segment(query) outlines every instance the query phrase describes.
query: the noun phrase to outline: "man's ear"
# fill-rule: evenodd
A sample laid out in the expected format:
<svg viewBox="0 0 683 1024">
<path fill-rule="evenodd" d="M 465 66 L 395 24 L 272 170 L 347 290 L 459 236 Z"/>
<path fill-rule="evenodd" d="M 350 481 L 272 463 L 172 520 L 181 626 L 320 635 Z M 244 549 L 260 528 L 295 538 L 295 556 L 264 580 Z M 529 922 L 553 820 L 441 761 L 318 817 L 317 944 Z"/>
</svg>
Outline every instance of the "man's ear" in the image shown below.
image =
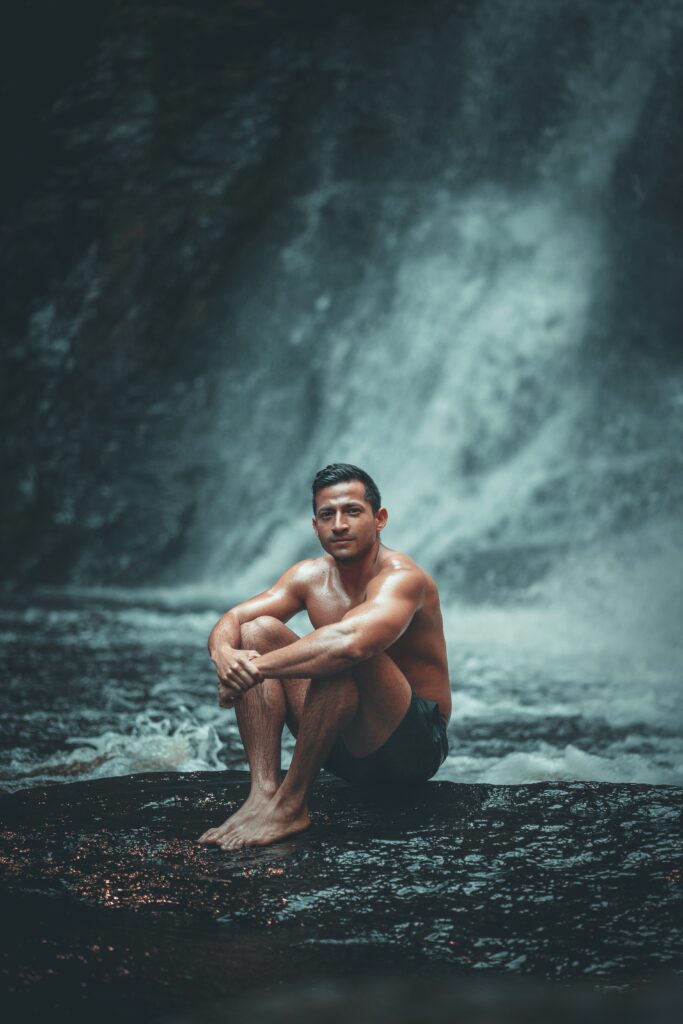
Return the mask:
<svg viewBox="0 0 683 1024">
<path fill-rule="evenodd" d="M 319 538 L 319 536 L 316 517 L 314 516 L 312 519 L 312 524 L 315 535 Z"/>
<path fill-rule="evenodd" d="M 377 527 L 378 532 L 384 529 L 387 523 L 388 519 L 388 510 L 382 506 L 375 515 L 376 529 Z"/>
</svg>

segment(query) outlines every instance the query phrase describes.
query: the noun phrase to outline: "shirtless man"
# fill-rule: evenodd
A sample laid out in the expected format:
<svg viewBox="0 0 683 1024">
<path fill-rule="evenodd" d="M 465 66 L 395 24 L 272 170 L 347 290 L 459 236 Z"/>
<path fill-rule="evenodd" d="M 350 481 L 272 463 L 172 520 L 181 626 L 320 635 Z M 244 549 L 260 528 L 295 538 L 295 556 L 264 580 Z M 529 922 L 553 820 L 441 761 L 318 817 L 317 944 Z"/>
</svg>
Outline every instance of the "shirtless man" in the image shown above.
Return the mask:
<svg viewBox="0 0 683 1024">
<path fill-rule="evenodd" d="M 310 826 L 307 799 L 314 780 L 322 766 L 353 783 L 424 781 L 436 773 L 449 750 L 445 727 L 452 711 L 446 649 L 437 588 L 431 577 L 407 556 L 384 546 L 379 537 L 389 517 L 374 482 L 361 468 L 336 463 L 320 471 L 313 482 L 313 529 L 326 555 L 294 564 L 271 588 L 231 609 L 218 622 L 209 636 L 209 652 L 218 673 L 219 705 L 234 708 L 251 773 L 251 789 L 245 804 L 222 825 L 205 832 L 198 841 L 228 850 L 272 843 Z M 291 765 L 282 782 L 280 758 L 282 731 L 285 721 L 296 739 Z M 305 608 L 315 631 L 301 638 L 283 623 Z"/>
</svg>

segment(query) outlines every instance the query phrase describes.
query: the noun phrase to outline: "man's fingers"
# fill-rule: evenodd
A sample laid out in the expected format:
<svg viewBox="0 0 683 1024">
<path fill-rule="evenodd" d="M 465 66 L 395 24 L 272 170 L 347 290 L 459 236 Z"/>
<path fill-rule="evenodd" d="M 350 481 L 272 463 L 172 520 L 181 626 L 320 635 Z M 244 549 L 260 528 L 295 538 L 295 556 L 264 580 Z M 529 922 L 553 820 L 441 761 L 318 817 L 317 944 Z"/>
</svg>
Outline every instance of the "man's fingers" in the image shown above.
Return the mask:
<svg viewBox="0 0 683 1024">
<path fill-rule="evenodd" d="M 233 673 L 238 677 L 239 681 L 243 688 L 251 688 L 257 680 L 251 672 L 241 666 Z"/>
<path fill-rule="evenodd" d="M 227 709 L 231 709 L 238 703 L 239 697 L 224 697 L 219 694 L 218 703 L 220 707 Z"/>
<path fill-rule="evenodd" d="M 263 679 L 262 675 L 253 663 L 253 658 L 259 657 L 259 653 L 255 651 L 245 651 L 243 660 L 241 662 L 240 667 L 248 672 L 252 680 L 259 682 Z"/>
<path fill-rule="evenodd" d="M 250 659 L 259 656 L 257 651 L 235 651 L 227 664 L 217 666 L 218 676 L 219 706 L 229 708 L 249 689 L 263 681 L 263 677 Z"/>
<path fill-rule="evenodd" d="M 238 651 L 233 659 L 227 664 L 230 671 L 252 673 L 253 667 L 245 651 Z"/>
<path fill-rule="evenodd" d="M 248 666 L 253 670 L 257 667 L 253 665 L 253 661 L 261 656 L 261 652 L 254 650 L 245 650 L 244 653 L 247 659 Z M 258 669 L 255 670 L 258 671 Z"/>
<path fill-rule="evenodd" d="M 245 688 L 249 688 L 254 682 L 253 676 L 239 665 L 237 666 L 231 666 L 226 670 L 220 673 L 218 678 L 224 685 L 233 687 L 240 691 Z"/>
<path fill-rule="evenodd" d="M 242 683 L 249 687 L 262 680 L 262 675 L 256 667 L 246 656 L 245 652 L 240 652 L 242 656 L 229 665 L 225 674 L 226 679 L 234 681 L 238 683 Z"/>
<path fill-rule="evenodd" d="M 218 700 L 220 706 L 230 706 L 241 698 L 243 691 L 234 688 L 226 686 L 219 679 L 218 684 Z"/>
<path fill-rule="evenodd" d="M 241 682 L 237 682 L 230 680 L 220 679 L 219 677 L 218 682 L 219 693 L 220 692 L 225 696 L 232 698 L 240 696 L 246 689 L 245 685 Z"/>
<path fill-rule="evenodd" d="M 218 677 L 217 685 L 219 696 L 233 699 L 242 694 L 242 687 Z"/>
</svg>

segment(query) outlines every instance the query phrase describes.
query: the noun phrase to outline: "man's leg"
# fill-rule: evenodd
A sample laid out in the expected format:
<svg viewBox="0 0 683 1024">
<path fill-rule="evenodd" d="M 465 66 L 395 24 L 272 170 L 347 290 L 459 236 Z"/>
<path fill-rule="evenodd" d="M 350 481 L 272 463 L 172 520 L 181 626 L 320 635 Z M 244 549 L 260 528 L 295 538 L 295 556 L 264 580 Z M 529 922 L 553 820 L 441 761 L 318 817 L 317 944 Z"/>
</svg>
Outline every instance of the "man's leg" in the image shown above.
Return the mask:
<svg viewBox="0 0 683 1024">
<path fill-rule="evenodd" d="M 378 749 L 391 735 L 403 719 L 411 700 L 412 690 L 405 676 L 387 655 L 380 655 L 357 666 L 350 672 L 311 681 L 296 731 L 297 738 L 291 765 L 281 786 L 260 813 L 238 823 L 220 843 L 223 849 L 236 849 L 246 845 L 265 845 L 307 828 L 310 822 L 307 803 L 311 787 L 339 732 L 353 756 L 364 757 Z"/>
<path fill-rule="evenodd" d="M 199 843 L 220 843 L 230 835 L 237 824 L 259 813 L 264 804 L 274 795 L 281 783 L 281 735 L 285 720 L 298 721 L 303 707 L 308 680 L 288 680 L 267 679 L 251 688 L 234 704 L 240 734 L 250 769 L 251 781 L 249 796 L 241 808 L 220 826 L 206 831 L 199 839 Z M 263 653 L 286 646 L 300 638 L 292 630 L 274 618 L 265 616 L 242 625 L 240 647 Z"/>
</svg>

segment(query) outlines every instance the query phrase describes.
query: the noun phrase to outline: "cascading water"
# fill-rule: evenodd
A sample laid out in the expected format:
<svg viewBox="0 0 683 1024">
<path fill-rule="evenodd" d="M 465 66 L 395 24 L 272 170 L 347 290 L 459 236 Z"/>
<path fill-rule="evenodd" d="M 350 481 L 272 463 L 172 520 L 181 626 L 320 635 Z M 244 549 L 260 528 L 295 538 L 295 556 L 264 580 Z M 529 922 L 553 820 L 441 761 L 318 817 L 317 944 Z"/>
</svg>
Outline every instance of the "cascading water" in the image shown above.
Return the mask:
<svg viewBox="0 0 683 1024">
<path fill-rule="evenodd" d="M 6 477 L 9 495 L 3 514 L 4 552 L 14 593 L 42 584 L 88 588 L 110 603 L 116 586 L 129 606 L 145 600 L 178 612 L 177 635 L 191 649 L 192 682 L 179 673 L 175 689 L 150 691 L 164 665 L 154 656 L 130 673 L 129 707 L 109 693 L 96 724 L 102 736 L 133 735 L 136 765 L 143 712 L 154 702 L 187 732 L 187 707 L 210 697 L 194 654 L 217 611 L 264 586 L 292 561 L 315 553 L 307 490 L 314 471 L 331 460 L 355 461 L 376 476 L 391 514 L 385 542 L 408 552 L 437 577 L 444 599 L 456 694 L 452 778 L 521 781 L 558 777 L 680 782 L 680 747 L 671 735 L 683 657 L 680 646 L 683 377 L 680 360 L 680 202 L 672 190 L 683 149 L 676 59 L 683 29 L 680 3 L 481 3 L 378 5 L 374 14 L 340 1 L 323 16 L 302 2 L 284 23 L 275 4 L 183 25 L 170 7 L 147 17 L 127 9 L 102 29 L 80 75 L 47 103 L 41 125 L 56 145 L 50 170 L 34 173 L 8 223 L 15 244 L 7 281 L 26 280 L 35 251 L 21 239 L 26 226 L 43 242 L 50 275 L 35 273 L 35 292 L 17 288 L 7 307 Z M 205 709 L 177 762 L 217 766 L 208 726 L 230 739 L 223 713 Z M 107 657 L 98 646 L 99 677 L 117 678 L 116 658 L 157 631 L 142 613 Z M 10 673 L 42 613 L 6 616 Z M 34 768 L 59 766 L 64 736 L 93 734 L 63 708 L 64 719 Z M 110 607 L 70 626 L 85 646 L 123 613 Z M 36 730 L 15 720 L 8 737 L 30 752 Z M 190 601 L 213 610 L 189 627 L 184 606 Z M 186 27 L 195 59 L 179 62 Z"/>
</svg>

